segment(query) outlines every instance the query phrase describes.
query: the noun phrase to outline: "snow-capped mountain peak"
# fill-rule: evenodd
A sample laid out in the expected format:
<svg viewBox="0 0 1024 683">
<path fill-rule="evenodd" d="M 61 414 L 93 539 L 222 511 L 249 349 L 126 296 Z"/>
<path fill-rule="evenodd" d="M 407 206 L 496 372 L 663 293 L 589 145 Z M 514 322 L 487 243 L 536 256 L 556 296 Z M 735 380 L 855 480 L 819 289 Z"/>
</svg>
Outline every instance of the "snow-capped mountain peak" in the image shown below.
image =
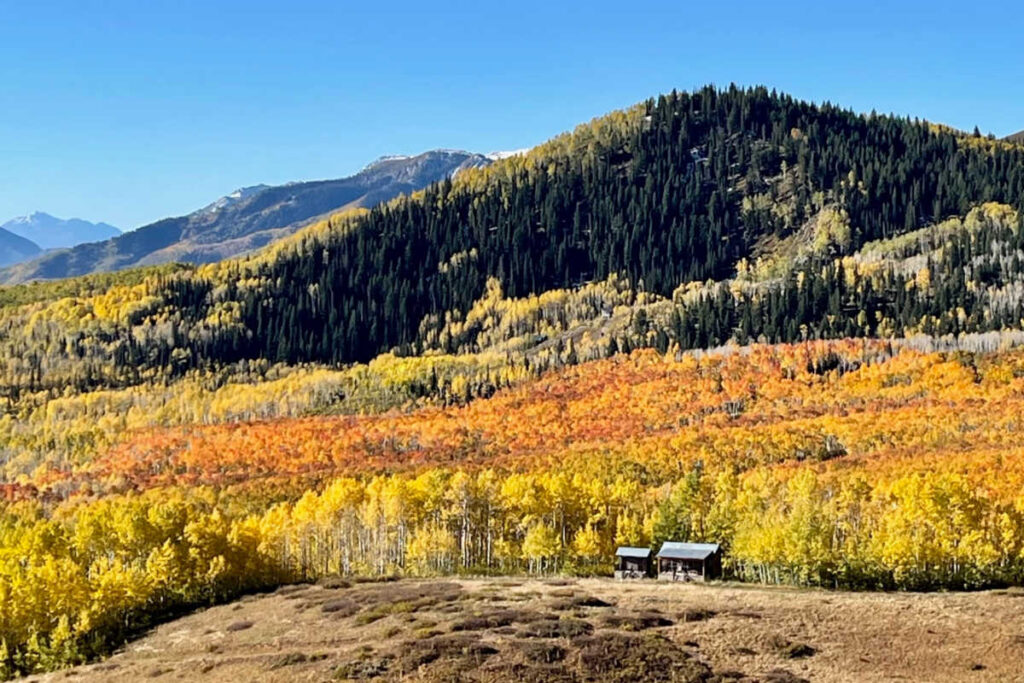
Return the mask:
<svg viewBox="0 0 1024 683">
<path fill-rule="evenodd" d="M 4 226 L 21 225 L 26 225 L 44 221 L 60 220 L 44 212 L 38 211 L 33 211 L 32 213 L 14 218 L 4 224 Z"/>
<path fill-rule="evenodd" d="M 214 213 L 222 210 L 227 207 L 249 198 L 270 187 L 269 185 L 261 184 L 240 188 L 220 198 L 203 208 L 200 212 L 210 213 Z"/>
<path fill-rule="evenodd" d="M 496 161 L 516 156 L 523 155 L 530 151 L 527 147 L 523 149 L 504 151 L 497 151 L 486 154 L 485 156 L 492 161 Z"/>
<path fill-rule="evenodd" d="M 118 228 L 103 222 L 95 223 L 76 218 L 62 219 L 41 211 L 35 211 L 29 214 L 12 219 L 0 227 L 26 239 L 30 240 L 44 249 L 65 248 L 88 242 L 100 241 L 122 234 Z"/>
</svg>

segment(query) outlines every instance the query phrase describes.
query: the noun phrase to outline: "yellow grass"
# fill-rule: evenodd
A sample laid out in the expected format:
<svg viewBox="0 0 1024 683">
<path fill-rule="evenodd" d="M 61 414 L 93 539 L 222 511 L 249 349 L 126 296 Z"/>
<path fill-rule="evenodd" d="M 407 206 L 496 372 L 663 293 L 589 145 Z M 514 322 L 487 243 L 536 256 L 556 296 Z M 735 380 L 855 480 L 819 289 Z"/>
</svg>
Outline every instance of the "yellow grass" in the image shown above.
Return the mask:
<svg viewBox="0 0 1024 683">
<path fill-rule="evenodd" d="M 808 681 L 1024 681 L 1024 594 L 1012 591 L 912 594 L 854 593 L 731 585 L 685 585 L 603 580 L 457 579 L 297 586 L 206 610 L 160 626 L 104 662 L 28 679 L 36 681 L 116 681 L 171 680 L 281 682 L 347 680 L 349 676 L 382 680 L 554 681 L 623 680 L 633 675 L 652 680 L 690 681 L 701 672 L 720 676 L 717 680 Z M 614 650 L 618 642 L 645 654 L 630 661 L 631 649 Z"/>
</svg>

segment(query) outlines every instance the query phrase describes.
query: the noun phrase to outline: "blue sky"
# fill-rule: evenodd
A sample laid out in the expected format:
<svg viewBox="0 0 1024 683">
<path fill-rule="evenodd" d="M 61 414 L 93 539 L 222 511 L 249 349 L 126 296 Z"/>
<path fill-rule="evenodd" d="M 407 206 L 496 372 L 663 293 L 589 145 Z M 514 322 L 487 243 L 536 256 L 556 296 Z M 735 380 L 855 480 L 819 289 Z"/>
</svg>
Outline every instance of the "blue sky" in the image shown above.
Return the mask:
<svg viewBox="0 0 1024 683">
<path fill-rule="evenodd" d="M 162 217 L 189 212 L 242 185 L 347 176 L 380 155 L 447 147 L 486 152 L 531 146 L 578 123 L 661 92 L 713 83 L 765 84 L 807 99 L 832 101 L 863 111 L 897 112 L 1005 136 L 1024 127 L 1024 8 L 1012 2 L 842 2 L 835 9 L 804 0 L 708 2 L 431 2 L 193 1 L 0 0 L 0 221 L 35 210 L 135 227 Z"/>
</svg>

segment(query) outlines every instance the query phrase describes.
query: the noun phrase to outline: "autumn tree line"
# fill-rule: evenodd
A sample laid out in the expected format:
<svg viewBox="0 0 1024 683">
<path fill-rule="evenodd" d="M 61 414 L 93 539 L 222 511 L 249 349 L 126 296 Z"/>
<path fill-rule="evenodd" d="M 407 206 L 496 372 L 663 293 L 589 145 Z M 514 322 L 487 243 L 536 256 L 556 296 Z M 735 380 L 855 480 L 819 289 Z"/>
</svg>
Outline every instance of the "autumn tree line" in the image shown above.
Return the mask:
<svg viewBox="0 0 1024 683">
<path fill-rule="evenodd" d="M 1024 582 L 1024 514 L 1019 496 L 998 499 L 968 475 L 919 472 L 876 483 L 859 473 L 839 481 L 827 481 L 805 466 L 795 472 L 759 471 L 743 476 L 728 470 L 696 469 L 680 479 L 654 487 L 624 476 L 601 480 L 566 472 L 526 473 L 429 469 L 420 474 L 337 479 L 320 491 L 257 513 L 208 489 L 154 489 L 140 496 L 115 496 L 97 502 L 66 505 L 53 517 L 40 516 L 29 503 L 5 512 L 0 530 L 0 664 L 7 675 L 45 670 L 80 662 L 105 653 L 145 627 L 191 607 L 230 599 L 247 592 L 337 574 L 352 576 L 571 572 L 585 575 L 609 573 L 616 544 L 658 548 L 663 540 L 684 539 L 725 543 L 730 577 L 762 582 L 868 589 L 967 589 Z"/>
<path fill-rule="evenodd" d="M 970 589 L 1024 582 L 1024 465 L 1019 416 L 1024 408 L 1024 352 L 924 352 L 886 342 L 848 342 L 731 348 L 698 356 L 644 351 L 564 368 L 463 405 L 429 406 L 407 413 L 169 428 L 168 439 L 143 431 L 99 469 L 67 472 L 63 501 L 31 496 L 0 507 L 0 663 L 8 675 L 50 669 L 103 654 L 146 626 L 190 608 L 291 582 L 336 575 L 379 577 L 391 575 L 609 573 L 616 544 L 657 547 L 666 539 L 721 542 L 729 578 L 773 583 L 866 589 Z M 249 475 L 225 480 L 225 471 Z"/>
</svg>

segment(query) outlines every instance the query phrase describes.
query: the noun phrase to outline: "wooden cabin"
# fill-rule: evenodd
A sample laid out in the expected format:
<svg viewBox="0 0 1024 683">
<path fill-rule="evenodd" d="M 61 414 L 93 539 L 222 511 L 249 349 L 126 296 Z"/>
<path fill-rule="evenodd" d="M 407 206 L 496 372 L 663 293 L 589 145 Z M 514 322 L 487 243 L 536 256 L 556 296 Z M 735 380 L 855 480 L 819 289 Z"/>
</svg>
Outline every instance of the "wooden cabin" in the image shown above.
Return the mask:
<svg viewBox="0 0 1024 683">
<path fill-rule="evenodd" d="M 719 578 L 722 572 L 722 554 L 719 544 L 672 542 L 667 540 L 662 546 L 657 556 L 658 580 L 681 581 L 701 581 Z"/>
<path fill-rule="evenodd" d="M 623 546 L 618 548 L 616 552 L 616 568 L 614 573 L 615 579 L 640 579 L 649 577 L 651 573 L 651 549 Z"/>
</svg>

